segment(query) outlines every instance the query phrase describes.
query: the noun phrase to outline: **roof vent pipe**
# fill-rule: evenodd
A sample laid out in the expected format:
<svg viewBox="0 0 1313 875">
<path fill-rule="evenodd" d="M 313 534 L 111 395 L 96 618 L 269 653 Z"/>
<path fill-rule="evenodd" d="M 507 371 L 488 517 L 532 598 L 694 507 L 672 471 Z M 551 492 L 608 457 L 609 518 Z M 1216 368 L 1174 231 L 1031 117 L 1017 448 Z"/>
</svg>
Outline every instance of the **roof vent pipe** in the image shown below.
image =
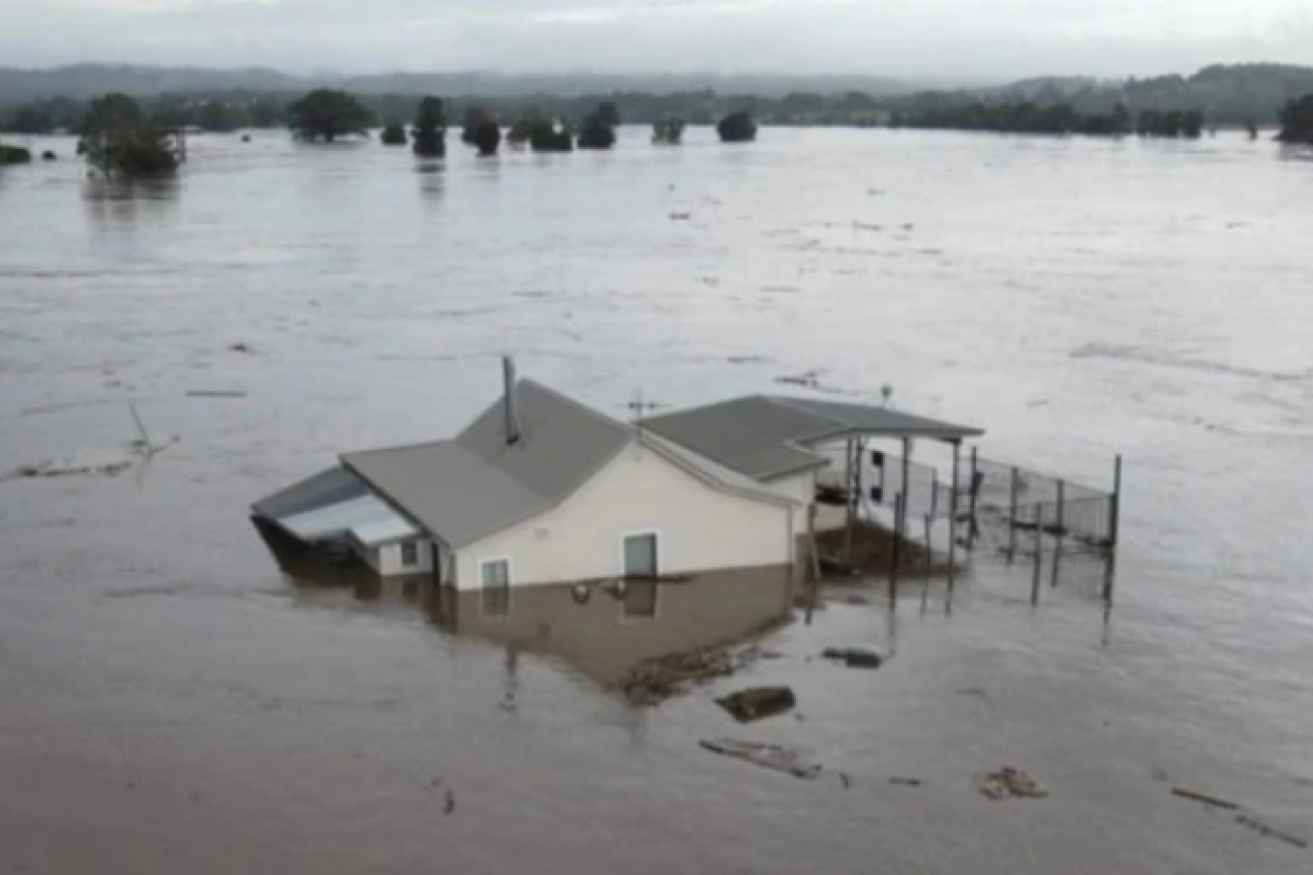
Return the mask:
<svg viewBox="0 0 1313 875">
<path fill-rule="evenodd" d="M 516 398 L 516 376 L 514 359 L 510 356 L 503 356 L 503 374 L 504 380 L 503 403 L 505 422 L 505 432 L 506 444 L 510 446 L 518 443 L 521 438 L 520 428 Z"/>
</svg>

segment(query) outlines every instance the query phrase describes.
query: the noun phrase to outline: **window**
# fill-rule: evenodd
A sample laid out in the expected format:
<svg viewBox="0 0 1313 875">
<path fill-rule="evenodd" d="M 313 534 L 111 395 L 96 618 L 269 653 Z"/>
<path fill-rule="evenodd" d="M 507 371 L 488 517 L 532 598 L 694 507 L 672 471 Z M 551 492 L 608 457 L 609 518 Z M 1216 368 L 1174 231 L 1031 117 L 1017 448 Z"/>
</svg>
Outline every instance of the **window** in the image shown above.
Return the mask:
<svg viewBox="0 0 1313 875">
<path fill-rule="evenodd" d="M 418 564 L 418 544 L 413 541 L 401 543 L 401 564 L 405 567 L 412 567 Z"/>
<path fill-rule="evenodd" d="M 626 578 L 642 578 L 655 579 L 659 574 L 658 561 L 657 537 L 655 533 L 628 536 L 624 538 L 623 555 L 623 573 Z"/>
<path fill-rule="evenodd" d="M 510 578 L 509 559 L 487 560 L 480 564 L 480 571 L 482 591 L 481 605 L 483 614 L 487 616 L 508 616 L 510 611 Z"/>
</svg>

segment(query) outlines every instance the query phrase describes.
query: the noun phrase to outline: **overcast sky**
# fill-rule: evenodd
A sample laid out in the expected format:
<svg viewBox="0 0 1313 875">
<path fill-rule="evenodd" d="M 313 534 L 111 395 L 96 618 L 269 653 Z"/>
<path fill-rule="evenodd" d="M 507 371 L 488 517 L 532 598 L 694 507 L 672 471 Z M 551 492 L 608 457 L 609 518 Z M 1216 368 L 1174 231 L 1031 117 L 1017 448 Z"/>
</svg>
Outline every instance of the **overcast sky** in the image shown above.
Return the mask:
<svg viewBox="0 0 1313 875">
<path fill-rule="evenodd" d="M 905 77 L 1003 78 L 1044 73 L 1116 75 L 1188 71 L 1214 61 L 1273 60 L 1313 64 L 1313 0 L 0 0 L 0 65 L 43 67 L 85 60 L 205 66 L 267 65 L 295 72 L 483 69 L 513 72 L 705 72 L 873 73 Z"/>
</svg>

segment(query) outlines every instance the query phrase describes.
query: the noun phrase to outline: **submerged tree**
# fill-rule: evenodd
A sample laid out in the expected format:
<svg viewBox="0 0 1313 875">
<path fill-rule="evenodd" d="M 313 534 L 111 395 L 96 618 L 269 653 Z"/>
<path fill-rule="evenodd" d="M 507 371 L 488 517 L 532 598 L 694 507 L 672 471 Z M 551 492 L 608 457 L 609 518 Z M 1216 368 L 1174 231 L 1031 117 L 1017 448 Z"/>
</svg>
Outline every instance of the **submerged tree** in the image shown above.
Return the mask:
<svg viewBox="0 0 1313 875">
<path fill-rule="evenodd" d="M 402 146 L 406 145 L 407 137 L 404 126 L 398 123 L 389 123 L 382 130 L 380 136 L 381 143 L 386 146 Z"/>
<path fill-rule="evenodd" d="M 615 128 L 620 118 L 613 103 L 604 103 L 584 118 L 579 134 L 577 144 L 580 149 L 611 149 L 616 141 Z"/>
<path fill-rule="evenodd" d="M 729 143 L 751 142 L 756 139 L 757 127 L 748 112 L 738 111 L 725 116 L 718 124 L 717 129 L 722 142 Z"/>
<path fill-rule="evenodd" d="M 463 117 L 462 130 L 462 142 L 468 145 L 478 146 L 477 132 L 485 123 L 491 119 L 491 115 L 485 110 L 479 107 L 470 106 L 465 109 Z"/>
<path fill-rule="evenodd" d="M 673 145 L 679 145 L 682 141 L 685 124 L 683 119 L 675 116 L 667 115 L 654 124 L 652 140 L 654 144 Z"/>
<path fill-rule="evenodd" d="M 534 121 L 530 129 L 530 145 L 533 150 L 539 152 L 571 152 L 574 148 L 573 138 L 568 127 L 562 126 L 558 127 L 554 122 L 539 119 Z"/>
<path fill-rule="evenodd" d="M 289 126 L 298 139 L 313 142 L 322 141 L 332 143 L 340 136 L 365 135 L 373 119 L 372 113 L 348 92 L 325 89 L 319 89 L 309 93 L 288 106 Z"/>
<path fill-rule="evenodd" d="M 529 143 L 535 125 L 539 124 L 540 120 L 535 117 L 526 116 L 515 121 L 509 129 L 506 135 L 506 140 L 511 146 L 521 147 Z"/>
<path fill-rule="evenodd" d="M 477 148 L 479 157 L 491 157 L 496 155 L 502 138 L 500 126 L 495 120 L 486 116 L 476 127 L 473 132 L 474 144 Z"/>
<path fill-rule="evenodd" d="M 432 96 L 425 96 L 418 106 L 412 130 L 413 152 L 419 157 L 443 157 L 445 153 L 446 119 L 443 102 L 439 98 Z"/>
<path fill-rule="evenodd" d="M 10 146 L 0 143 L 0 166 L 21 164 L 30 162 L 32 158 L 30 151 L 24 148 L 15 146 Z"/>
<path fill-rule="evenodd" d="M 146 116 L 134 100 L 123 94 L 108 94 L 90 103 L 82 125 L 78 153 L 84 155 L 90 165 L 107 176 L 135 177 L 168 174 L 176 171 L 179 161 L 176 144 L 171 133 Z"/>
<path fill-rule="evenodd" d="M 1283 142 L 1313 145 L 1313 93 L 1297 99 L 1289 101 L 1280 114 L 1281 130 L 1277 138 Z"/>
</svg>

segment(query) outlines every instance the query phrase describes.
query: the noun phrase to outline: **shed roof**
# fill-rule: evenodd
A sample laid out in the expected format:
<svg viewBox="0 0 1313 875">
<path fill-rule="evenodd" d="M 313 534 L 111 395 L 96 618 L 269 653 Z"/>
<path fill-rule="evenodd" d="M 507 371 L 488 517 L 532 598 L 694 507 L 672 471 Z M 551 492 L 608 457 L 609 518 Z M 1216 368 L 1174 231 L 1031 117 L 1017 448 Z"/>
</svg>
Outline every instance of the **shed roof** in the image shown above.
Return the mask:
<svg viewBox="0 0 1313 875">
<path fill-rule="evenodd" d="M 252 505 L 252 512 L 257 516 L 273 521 L 330 505 L 367 495 L 369 491 L 367 486 L 357 477 L 341 465 L 335 465 L 268 496 Z"/>
<path fill-rule="evenodd" d="M 344 536 L 348 531 L 364 543 L 370 546 L 390 540 L 397 540 L 418 534 L 417 530 L 385 503 L 371 493 L 280 518 L 277 522 L 291 534 L 304 541 L 316 541 Z"/>
<path fill-rule="evenodd" d="M 645 427 L 668 439 L 689 448 L 733 470 L 760 481 L 767 481 L 826 465 L 828 460 L 809 448 L 846 436 L 913 437 L 955 440 L 979 436 L 983 431 L 893 411 L 883 407 L 774 395 L 754 395 L 645 419 Z"/>
<path fill-rule="evenodd" d="M 343 463 L 364 479 L 386 500 L 451 547 L 455 548 L 475 541 L 549 508 L 554 503 L 519 482 L 508 473 L 457 442 L 449 440 L 342 455 Z"/>
</svg>

